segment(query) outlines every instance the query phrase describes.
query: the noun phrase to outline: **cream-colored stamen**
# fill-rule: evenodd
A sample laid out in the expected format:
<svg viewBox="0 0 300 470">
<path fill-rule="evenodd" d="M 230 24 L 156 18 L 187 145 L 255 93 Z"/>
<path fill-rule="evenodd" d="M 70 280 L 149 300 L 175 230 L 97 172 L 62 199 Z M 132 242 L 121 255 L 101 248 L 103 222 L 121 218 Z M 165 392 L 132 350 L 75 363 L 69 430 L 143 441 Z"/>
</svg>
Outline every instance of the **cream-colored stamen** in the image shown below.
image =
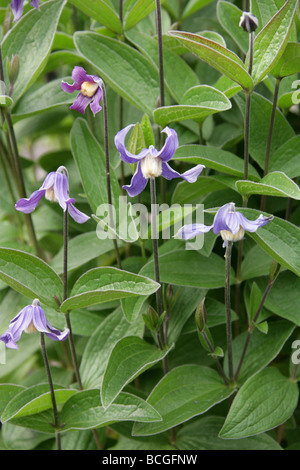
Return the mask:
<svg viewBox="0 0 300 470">
<path fill-rule="evenodd" d="M 32 320 L 30 323 L 24 331 L 27 333 L 31 334 L 32 333 L 37 333 L 38 331 L 34 325 Z"/>
<path fill-rule="evenodd" d="M 142 173 L 145 178 L 152 178 L 160 176 L 162 172 L 162 162 L 160 158 L 158 157 L 153 157 L 150 151 L 146 156 L 141 162 L 141 169 Z"/>
<path fill-rule="evenodd" d="M 234 242 L 242 240 L 244 237 L 245 232 L 243 227 L 241 225 L 239 231 L 235 234 L 232 233 L 232 232 L 225 230 L 220 231 L 220 234 L 223 240 L 225 241 L 229 241 Z"/>
<path fill-rule="evenodd" d="M 48 189 L 47 189 L 45 194 L 45 198 L 50 201 L 55 202 L 57 202 L 57 199 L 55 195 L 54 188 L 52 187 Z"/>
<path fill-rule="evenodd" d="M 97 90 L 100 84 L 86 81 L 82 83 L 81 87 L 81 91 L 82 95 L 89 97 L 93 97 Z"/>
</svg>

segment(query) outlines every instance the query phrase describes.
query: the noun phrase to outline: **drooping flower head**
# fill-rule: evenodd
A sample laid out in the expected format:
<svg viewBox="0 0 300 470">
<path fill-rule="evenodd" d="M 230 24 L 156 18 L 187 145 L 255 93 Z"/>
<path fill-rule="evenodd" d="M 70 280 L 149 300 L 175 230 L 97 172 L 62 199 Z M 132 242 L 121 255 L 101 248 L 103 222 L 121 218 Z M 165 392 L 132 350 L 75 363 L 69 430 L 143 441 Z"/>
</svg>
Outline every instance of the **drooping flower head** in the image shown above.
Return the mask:
<svg viewBox="0 0 300 470">
<path fill-rule="evenodd" d="M 169 180 L 180 177 L 191 183 L 195 182 L 204 167 L 203 165 L 198 165 L 182 174 L 172 169 L 167 162 L 172 158 L 178 146 L 178 139 L 176 131 L 167 127 L 162 132 L 166 133 L 167 137 L 164 145 L 160 151 L 151 146 L 143 150 L 137 155 L 130 153 L 125 146 L 125 137 L 133 125 L 129 125 L 115 135 L 115 144 L 117 149 L 120 153 L 120 158 L 127 163 L 137 163 L 136 171 L 132 178 L 130 185 L 123 186 L 130 197 L 134 197 L 143 191 L 149 178 L 153 178 L 161 176 Z"/>
<path fill-rule="evenodd" d="M 33 212 L 36 208 L 41 198 L 44 196 L 49 200 L 58 202 L 63 211 L 68 211 L 71 217 L 79 224 L 85 223 L 90 217 L 84 214 L 74 207 L 75 199 L 69 197 L 69 187 L 66 167 L 59 167 L 56 172 L 52 172 L 48 174 L 40 188 L 32 193 L 29 198 L 23 198 L 17 201 L 15 206 L 16 210 L 20 211 L 27 214 Z"/>
<path fill-rule="evenodd" d="M 212 229 L 215 234 L 220 234 L 223 240 L 224 240 L 223 247 L 226 247 L 229 241 L 233 242 L 238 241 L 244 238 L 245 231 L 254 232 L 259 228 L 265 225 L 273 219 L 273 216 L 266 217 L 262 214 L 255 220 L 248 220 L 241 212 L 235 211 L 235 203 L 228 203 L 220 208 L 214 218 L 213 224 L 210 227 L 202 224 L 197 224 L 185 225 L 179 230 L 175 236 L 177 238 L 182 238 L 186 240 L 193 238 L 202 233 L 206 233 Z"/>
<path fill-rule="evenodd" d="M 258 19 L 250 12 L 243 12 L 243 13 L 240 19 L 239 26 L 243 28 L 246 32 L 251 33 L 255 31 L 258 27 Z"/>
<path fill-rule="evenodd" d="M 25 307 L 19 312 L 17 316 L 13 318 L 7 330 L 1 335 L 0 340 L 4 342 L 7 348 L 14 349 L 19 349 L 16 343 L 19 341 L 23 332 L 30 333 L 40 332 L 45 334 L 51 339 L 55 341 L 63 341 L 69 336 L 69 329 L 67 328 L 62 332 L 51 326 L 47 319 L 38 299 L 35 299 L 32 304 Z"/>
<path fill-rule="evenodd" d="M 14 21 L 16 21 L 22 16 L 23 12 L 23 6 L 24 0 L 12 0 L 10 5 L 14 16 Z M 36 8 L 37 9 L 39 9 L 39 0 L 31 0 L 30 5 Z"/>
<path fill-rule="evenodd" d="M 99 112 L 102 108 L 99 103 L 102 100 L 103 94 L 101 86 L 103 82 L 98 76 L 94 75 L 88 75 L 85 70 L 81 67 L 75 66 L 72 72 L 72 78 L 74 83 L 71 85 L 64 81 L 62 81 L 61 86 L 64 91 L 70 93 L 80 90 L 80 92 L 74 102 L 69 108 L 84 114 L 86 108 L 90 103 L 90 108 L 94 115 Z"/>
</svg>

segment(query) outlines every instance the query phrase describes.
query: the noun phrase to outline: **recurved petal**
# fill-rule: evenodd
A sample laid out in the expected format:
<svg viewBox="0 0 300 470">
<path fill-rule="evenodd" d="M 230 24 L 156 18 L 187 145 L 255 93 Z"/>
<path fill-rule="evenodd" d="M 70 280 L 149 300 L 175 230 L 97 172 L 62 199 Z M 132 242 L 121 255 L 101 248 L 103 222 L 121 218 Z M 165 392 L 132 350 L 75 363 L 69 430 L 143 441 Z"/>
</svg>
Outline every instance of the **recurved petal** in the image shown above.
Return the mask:
<svg viewBox="0 0 300 470">
<path fill-rule="evenodd" d="M 67 209 L 68 204 L 75 202 L 75 199 L 69 197 L 69 190 L 68 179 L 66 175 L 64 173 L 56 172 L 56 174 L 54 186 L 54 192 L 57 200 L 59 204 L 64 211 Z"/>
<path fill-rule="evenodd" d="M 262 214 L 255 220 L 250 220 L 245 217 L 242 213 L 238 212 L 237 213 L 239 218 L 239 222 L 240 224 L 244 229 L 245 230 L 249 232 L 254 232 L 259 228 L 265 225 L 271 221 L 274 217 L 273 215 L 267 217 Z"/>
<path fill-rule="evenodd" d="M 34 7 L 39 10 L 39 1 L 41 0 L 31 0 L 30 5 Z"/>
<path fill-rule="evenodd" d="M 79 211 L 72 203 L 68 205 L 68 211 L 70 215 L 77 223 L 82 224 L 86 222 L 86 221 L 90 219 L 90 217 L 80 211 Z"/>
<path fill-rule="evenodd" d="M 134 174 L 132 178 L 131 183 L 130 185 L 124 185 L 123 187 L 127 192 L 130 197 L 133 197 L 141 193 L 145 187 L 147 183 L 148 179 L 144 178 L 144 177 L 141 170 L 141 166 L 140 161 L 137 166 L 136 172 Z"/>
<path fill-rule="evenodd" d="M 162 132 L 166 133 L 167 137 L 164 145 L 160 151 L 158 152 L 157 156 L 164 162 L 168 161 L 173 157 L 178 146 L 179 145 L 178 138 L 176 131 L 168 127 L 165 127 Z"/>
<path fill-rule="evenodd" d="M 179 230 L 174 237 L 175 238 L 181 238 L 187 240 L 188 240 L 197 236 L 203 233 L 205 233 L 209 231 L 214 226 L 207 226 L 203 224 L 189 224 L 191 225 L 186 225 L 184 226 L 180 229 Z"/>
<path fill-rule="evenodd" d="M 94 96 L 93 100 L 90 105 L 90 107 L 94 115 L 100 111 L 101 111 L 102 107 L 100 105 L 100 101 L 102 100 L 103 94 L 101 87 L 100 86 Z"/>
<path fill-rule="evenodd" d="M 230 227 L 227 226 L 226 220 L 229 210 L 232 206 L 232 203 L 227 203 L 229 204 L 226 204 L 220 208 L 215 216 L 213 224 L 213 232 L 216 234 L 223 230 L 227 230 L 230 231 Z"/>
<path fill-rule="evenodd" d="M 10 5 L 14 16 L 14 21 L 16 21 L 22 16 L 23 12 L 23 4 L 24 0 L 12 0 Z"/>
<path fill-rule="evenodd" d="M 162 162 L 162 176 L 169 180 L 171 180 L 178 177 L 182 178 L 190 183 L 192 183 L 196 181 L 199 175 L 202 171 L 204 167 L 203 165 L 197 165 L 189 170 L 181 174 L 175 170 L 170 167 L 168 163 L 164 162 Z"/>
<path fill-rule="evenodd" d="M 35 327 L 39 332 L 44 333 L 51 339 L 57 341 L 65 340 L 69 333 L 69 329 L 66 329 L 62 332 L 59 330 L 52 327 L 47 320 L 46 316 L 43 310 L 40 306 L 33 306 L 33 323 Z"/>
<path fill-rule="evenodd" d="M 137 155 L 135 155 L 130 152 L 126 149 L 125 142 L 126 135 L 127 135 L 129 131 L 134 125 L 132 124 L 127 126 L 116 134 L 114 141 L 115 141 L 115 145 L 120 154 L 121 159 L 127 163 L 136 163 L 146 156 L 149 151 L 148 149 L 144 149 Z"/>
<path fill-rule="evenodd" d="M 79 93 L 74 102 L 70 107 L 70 109 L 75 110 L 81 113 L 82 114 L 84 114 L 86 108 L 91 102 L 93 98 L 91 97 L 85 96 L 81 93 Z"/>
</svg>

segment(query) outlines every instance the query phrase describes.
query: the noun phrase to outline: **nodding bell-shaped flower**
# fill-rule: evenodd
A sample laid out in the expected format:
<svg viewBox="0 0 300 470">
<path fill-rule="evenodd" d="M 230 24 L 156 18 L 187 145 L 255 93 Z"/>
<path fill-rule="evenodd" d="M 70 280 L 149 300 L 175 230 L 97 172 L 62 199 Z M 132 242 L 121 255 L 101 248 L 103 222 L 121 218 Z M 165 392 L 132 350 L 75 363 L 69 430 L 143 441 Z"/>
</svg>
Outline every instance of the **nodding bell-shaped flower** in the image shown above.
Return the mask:
<svg viewBox="0 0 300 470">
<path fill-rule="evenodd" d="M 14 21 L 16 21 L 22 16 L 23 12 L 23 6 L 24 0 L 12 0 L 10 5 L 14 16 Z M 37 9 L 39 9 L 39 0 L 31 0 L 30 5 L 36 8 Z"/>
<path fill-rule="evenodd" d="M 203 165 L 198 165 L 191 169 L 181 174 L 171 168 L 167 162 L 172 158 L 178 146 L 178 139 L 176 131 L 167 127 L 162 132 L 166 133 L 167 137 L 164 145 L 160 151 L 151 146 L 143 150 L 137 155 L 130 153 L 125 146 L 125 138 L 129 130 L 135 125 L 132 124 L 119 131 L 115 137 L 115 145 L 120 154 L 120 158 L 127 163 L 137 163 L 137 169 L 131 180 L 131 184 L 123 186 L 130 197 L 134 197 L 143 191 L 149 178 L 153 178 L 161 176 L 169 180 L 180 177 L 191 183 L 195 182 L 204 167 Z"/>
<path fill-rule="evenodd" d="M 246 32 L 251 33 L 255 31 L 257 29 L 258 25 L 258 19 L 250 12 L 243 12 L 242 17 L 241 15 L 239 26 L 243 28 Z"/>
<path fill-rule="evenodd" d="M 103 108 L 99 104 L 103 97 L 102 87 L 102 79 L 95 75 L 88 75 L 85 70 L 81 67 L 75 66 L 72 73 L 72 78 L 74 83 L 71 85 L 64 81 L 62 81 L 61 86 L 64 91 L 68 93 L 72 93 L 75 91 L 81 90 L 74 102 L 69 108 L 84 114 L 86 108 L 90 103 L 90 108 L 94 115 L 99 112 Z"/>
<path fill-rule="evenodd" d="M 238 241 L 244 238 L 245 231 L 254 232 L 259 228 L 265 225 L 273 219 L 273 216 L 267 217 L 261 214 L 256 220 L 249 220 L 241 213 L 235 210 L 235 203 L 228 203 L 221 207 L 216 214 L 212 225 L 208 226 L 201 224 L 197 224 L 185 225 L 179 230 L 175 236 L 175 238 L 181 238 L 187 240 L 193 238 L 199 234 L 208 232 L 212 229 L 215 234 L 220 234 L 223 240 L 224 240 L 223 247 L 227 246 L 229 242 L 233 242 Z"/>
<path fill-rule="evenodd" d="M 35 299 L 32 304 L 25 307 L 19 312 L 17 316 L 13 318 L 7 330 L 1 335 L 0 340 L 4 342 L 7 348 L 14 349 L 19 349 L 16 343 L 19 341 L 23 332 L 30 333 L 37 333 L 35 332 L 45 333 L 47 337 L 55 341 L 63 341 L 69 336 L 69 329 L 66 328 L 63 332 L 52 327 L 48 321 L 38 299 Z"/>
<path fill-rule="evenodd" d="M 36 208 L 41 198 L 44 196 L 49 200 L 58 202 L 63 211 L 67 211 L 76 222 L 80 224 L 85 223 L 90 217 L 84 214 L 74 207 L 75 199 L 69 197 L 69 188 L 67 172 L 66 168 L 61 166 L 54 172 L 49 173 L 45 179 L 41 187 L 37 190 L 33 192 L 29 198 L 23 198 L 17 201 L 15 206 L 16 210 L 20 211 L 27 214 L 33 212 Z"/>
</svg>

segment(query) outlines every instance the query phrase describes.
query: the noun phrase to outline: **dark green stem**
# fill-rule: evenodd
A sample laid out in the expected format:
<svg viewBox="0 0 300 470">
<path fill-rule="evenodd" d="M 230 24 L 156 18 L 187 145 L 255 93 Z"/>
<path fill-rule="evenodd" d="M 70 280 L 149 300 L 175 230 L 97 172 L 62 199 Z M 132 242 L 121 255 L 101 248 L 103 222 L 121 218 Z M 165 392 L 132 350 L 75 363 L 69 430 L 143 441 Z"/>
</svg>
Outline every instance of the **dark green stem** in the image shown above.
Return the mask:
<svg viewBox="0 0 300 470">
<path fill-rule="evenodd" d="M 227 343 L 228 363 L 229 377 L 232 382 L 233 379 L 233 363 L 232 340 L 232 336 L 231 313 L 230 288 L 231 282 L 230 278 L 231 266 L 231 257 L 233 242 L 229 241 L 226 247 L 225 258 L 225 297 L 226 319 L 226 331 Z"/>
<path fill-rule="evenodd" d="M 165 104 L 164 83 L 164 75 L 163 54 L 162 29 L 161 16 L 161 5 L 160 0 L 156 0 L 156 21 L 157 29 L 158 47 L 159 69 L 160 94 L 160 105 L 162 108 Z"/>
<path fill-rule="evenodd" d="M 255 327 L 255 323 L 256 323 L 263 307 L 265 301 L 274 283 L 274 281 L 269 280 L 268 285 L 265 291 L 257 311 L 255 315 L 251 324 L 248 329 L 248 333 L 245 342 L 244 346 L 238 366 L 235 375 L 235 381 L 237 381 L 239 376 L 242 365 L 244 361 L 249 344 L 251 337 Z"/>
<path fill-rule="evenodd" d="M 214 349 L 209 339 L 204 330 L 200 332 L 209 349 L 215 361 L 219 372 L 223 379 L 225 384 L 228 385 L 229 385 L 228 379 L 227 378 L 221 365 L 219 360 L 218 359 L 214 354 Z"/>
<path fill-rule="evenodd" d="M 109 147 L 108 124 L 108 114 L 107 105 L 106 90 L 103 82 L 101 86 L 103 94 L 103 101 L 104 123 L 104 130 L 105 152 L 106 171 L 107 193 L 108 198 L 109 218 L 109 224 L 113 229 L 114 224 L 112 210 L 112 198 L 111 187 L 110 172 L 109 151 Z M 120 270 L 121 268 L 121 259 L 118 247 L 117 240 L 113 237 L 113 242 L 116 255 L 117 263 Z"/>
<path fill-rule="evenodd" d="M 60 425 L 59 422 L 59 418 L 56 401 L 51 372 L 45 345 L 44 333 L 41 333 L 40 336 L 41 348 L 44 362 L 48 380 L 51 397 L 53 409 L 54 419 L 55 434 L 56 438 L 57 450 L 61 450 L 61 443 L 59 429 Z"/>
<path fill-rule="evenodd" d="M 271 150 L 272 140 L 274 129 L 278 99 L 280 86 L 281 82 L 281 79 L 276 79 L 276 80 L 274 95 L 270 123 L 266 150 L 265 161 L 264 175 L 265 177 L 268 173 L 270 157 Z M 261 204 L 260 208 L 262 211 L 266 209 L 265 208 L 266 197 L 263 195 L 261 199 Z"/>
</svg>

